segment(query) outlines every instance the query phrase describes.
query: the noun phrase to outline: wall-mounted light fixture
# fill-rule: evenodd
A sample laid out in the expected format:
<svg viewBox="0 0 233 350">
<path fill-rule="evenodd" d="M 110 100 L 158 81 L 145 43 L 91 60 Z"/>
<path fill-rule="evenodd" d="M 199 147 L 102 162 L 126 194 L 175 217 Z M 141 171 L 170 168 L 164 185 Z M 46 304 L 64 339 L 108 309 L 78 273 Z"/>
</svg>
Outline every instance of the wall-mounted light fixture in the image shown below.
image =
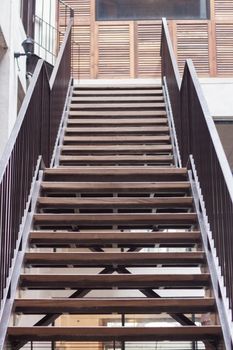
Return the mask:
<svg viewBox="0 0 233 350">
<path fill-rule="evenodd" d="M 31 55 L 33 52 L 34 46 L 34 42 L 32 38 L 30 37 L 28 37 L 22 42 L 22 46 L 25 52 L 24 53 L 20 53 L 18 52 L 14 53 L 14 57 L 17 58 L 21 56 L 27 56 L 27 57 Z"/>
</svg>

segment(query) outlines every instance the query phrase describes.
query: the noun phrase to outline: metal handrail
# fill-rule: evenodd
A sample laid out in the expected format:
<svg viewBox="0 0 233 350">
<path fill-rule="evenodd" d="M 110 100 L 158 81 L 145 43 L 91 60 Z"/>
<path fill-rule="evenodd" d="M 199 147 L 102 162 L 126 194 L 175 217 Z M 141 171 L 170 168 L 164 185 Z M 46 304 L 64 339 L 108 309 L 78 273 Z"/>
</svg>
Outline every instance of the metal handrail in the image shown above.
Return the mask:
<svg viewBox="0 0 233 350">
<path fill-rule="evenodd" d="M 216 269 L 220 270 L 216 291 L 216 296 L 226 300 L 222 306 L 226 308 L 225 313 L 219 312 L 223 329 L 225 341 L 233 343 L 233 332 L 232 328 L 233 310 L 233 256 L 232 252 L 233 242 L 233 179 L 229 165 L 215 126 L 209 111 L 193 64 L 191 60 L 187 60 L 185 66 L 182 81 L 180 87 L 177 69 L 177 65 L 172 47 L 167 25 L 166 20 L 163 20 L 162 41 L 161 49 L 162 61 L 162 74 L 166 79 L 171 102 L 180 151 L 183 165 L 188 164 L 191 154 L 195 168 L 196 174 L 200 187 L 200 203 L 203 199 L 206 215 L 206 230 L 209 234 L 208 239 L 213 239 L 214 250 L 216 249 L 217 258 L 214 262 Z M 214 278 L 214 273 L 210 267 L 210 272 Z"/>
<path fill-rule="evenodd" d="M 232 253 L 233 241 L 233 179 L 229 165 L 218 134 L 212 118 L 209 111 L 192 61 L 187 59 L 185 66 L 183 78 L 180 92 L 181 106 L 182 134 L 182 153 L 183 163 L 187 163 L 188 159 L 192 155 L 205 206 L 206 215 L 208 220 L 210 236 L 216 250 L 218 260 L 215 264 L 220 267 L 219 281 L 215 293 L 217 299 L 220 293 L 222 299 L 226 299 L 225 306 L 230 307 L 231 313 L 231 318 L 224 321 L 226 327 L 229 321 L 232 322 L 233 312 L 233 257 Z M 229 327 L 232 344 L 233 346 L 233 323 Z M 221 279 L 221 275 L 223 278 L 223 286 Z M 225 315 L 228 314 L 226 309 Z"/>
<path fill-rule="evenodd" d="M 35 172 L 38 167 L 38 158 L 45 166 L 49 167 L 61 119 L 71 75 L 71 36 L 73 20 L 71 17 L 57 62 L 50 79 L 47 70 L 47 65 L 45 61 L 39 59 L 13 130 L 5 148 L 0 164 L 0 283 L 0 349 L 2 349 L 3 343 L 3 337 L 5 333 L 10 313 L 9 302 L 13 298 L 15 291 L 12 285 L 16 288 L 15 281 L 18 277 L 15 272 L 18 268 L 16 263 L 18 255 L 22 253 L 22 244 L 25 219 L 29 215 L 31 205 L 29 205 L 31 188 Z"/>
</svg>

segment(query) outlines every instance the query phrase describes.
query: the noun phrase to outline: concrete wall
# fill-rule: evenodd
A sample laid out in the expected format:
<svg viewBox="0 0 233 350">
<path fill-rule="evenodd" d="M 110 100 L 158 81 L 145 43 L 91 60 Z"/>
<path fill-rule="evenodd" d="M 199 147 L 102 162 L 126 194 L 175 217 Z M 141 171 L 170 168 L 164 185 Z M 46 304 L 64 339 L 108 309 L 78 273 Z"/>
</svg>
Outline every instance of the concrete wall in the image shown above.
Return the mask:
<svg viewBox="0 0 233 350">
<path fill-rule="evenodd" d="M 26 37 L 20 17 L 20 0 L 0 0 L 0 26 L 2 34 L 2 41 L 5 41 L 5 46 L 0 49 L 1 53 L 0 58 L 0 130 L 0 157 L 15 122 L 17 116 L 18 78 L 25 92 L 26 91 L 25 64 L 25 57 L 19 57 L 17 66 L 17 61 L 14 57 L 14 52 L 23 52 L 21 45 L 22 42 Z"/>
</svg>

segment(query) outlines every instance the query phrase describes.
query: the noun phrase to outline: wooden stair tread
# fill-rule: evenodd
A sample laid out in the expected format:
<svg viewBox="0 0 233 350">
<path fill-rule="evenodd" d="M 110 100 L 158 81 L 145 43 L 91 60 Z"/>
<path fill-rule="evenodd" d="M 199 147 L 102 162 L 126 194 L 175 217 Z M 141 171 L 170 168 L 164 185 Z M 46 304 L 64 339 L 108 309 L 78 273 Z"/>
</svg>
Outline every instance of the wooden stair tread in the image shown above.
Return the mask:
<svg viewBox="0 0 233 350">
<path fill-rule="evenodd" d="M 50 175 L 62 174 L 60 175 L 75 174 L 99 173 L 104 174 L 131 174 L 129 175 L 138 174 L 147 174 L 160 175 L 164 178 L 167 174 L 174 177 L 178 175 L 187 177 L 187 170 L 186 168 L 160 167 L 162 168 L 156 167 L 152 167 L 148 168 L 143 166 L 139 167 L 113 167 L 115 166 L 109 167 L 105 167 L 105 169 L 97 167 L 90 167 L 86 166 L 81 168 L 72 167 L 66 168 L 61 167 L 55 168 L 45 168 L 45 175 Z"/>
<path fill-rule="evenodd" d="M 64 144 L 70 143 L 85 144 L 89 145 L 92 144 L 108 144 L 112 145 L 117 144 L 123 145 L 121 144 L 130 144 L 134 143 L 139 144 L 154 144 L 163 142 L 165 143 L 170 142 L 170 136 L 168 135 L 152 135 L 154 136 L 139 135 L 135 136 L 129 135 L 121 136 L 123 135 L 104 136 L 106 135 L 101 136 L 97 136 L 91 135 L 88 137 L 79 135 L 78 137 L 76 136 L 69 136 L 65 135 L 64 138 Z"/>
<path fill-rule="evenodd" d="M 93 109 L 127 109 L 125 110 L 131 109 L 150 108 L 150 109 L 157 108 L 165 108 L 165 103 L 163 102 L 138 102 L 134 101 L 136 102 L 126 103 L 128 102 L 109 103 L 105 102 L 105 103 L 98 102 L 100 103 L 90 103 L 92 104 L 86 103 L 74 103 L 70 104 L 70 109 L 79 109 L 77 110 L 86 109 L 90 110 Z"/>
<path fill-rule="evenodd" d="M 176 191 L 180 191 L 185 192 L 191 188 L 189 182 L 127 182 L 52 182 L 44 181 L 41 185 L 42 189 L 46 191 L 60 191 L 64 192 L 68 191 L 73 192 L 89 192 L 87 193 L 95 192 L 93 193 L 101 192 L 110 193 L 114 192 L 121 193 L 126 193 L 130 192 L 137 193 L 163 192 Z"/>
<path fill-rule="evenodd" d="M 123 232 L 114 230 L 108 231 L 81 231 L 77 232 L 61 231 L 37 231 L 32 231 L 29 238 L 31 244 L 41 243 L 74 244 L 83 245 L 94 244 L 98 245 L 107 244 L 135 244 L 133 245 L 149 244 L 174 243 L 179 244 L 200 243 L 201 240 L 200 231 L 174 232 Z"/>
<path fill-rule="evenodd" d="M 74 155 L 62 155 L 59 157 L 60 163 L 60 164 L 67 163 L 87 164 L 92 163 L 101 163 L 102 165 L 116 163 L 126 164 L 129 165 L 129 164 L 152 163 L 152 164 L 157 163 L 161 164 L 162 163 L 172 163 L 173 161 L 173 156 L 171 155 L 137 155 L 135 158 L 135 155 L 78 155 L 80 156 Z"/>
<path fill-rule="evenodd" d="M 108 96 L 85 96 L 87 97 L 80 95 L 82 96 L 76 97 L 72 96 L 71 100 L 71 104 L 79 102 L 94 103 L 103 102 L 101 103 L 108 102 L 116 102 L 114 103 L 120 102 L 118 103 L 125 102 L 132 102 L 132 103 L 140 101 L 147 102 L 163 102 L 165 97 L 161 96 L 143 96 L 145 95 L 139 96 L 141 95 L 133 96 L 112 96 L 114 95 Z"/>
<path fill-rule="evenodd" d="M 81 90 L 73 91 L 73 96 L 84 96 L 82 95 L 91 96 L 109 96 L 113 95 L 118 96 L 124 96 L 133 95 L 131 96 L 140 95 L 145 95 L 154 96 L 162 95 L 163 93 L 162 89 L 148 89 L 142 90 L 124 89 L 120 90 L 107 90 L 109 91 L 101 90 Z"/>
<path fill-rule="evenodd" d="M 89 83 L 83 84 L 78 84 L 73 86 L 73 91 L 74 91 L 93 90 L 97 91 L 101 90 L 105 90 L 108 92 L 114 90 L 125 90 L 130 89 L 139 90 L 143 89 L 147 90 L 154 89 L 162 89 L 162 85 L 160 84 L 134 84 L 136 83 L 125 84 L 113 82 L 111 81 L 110 83 L 98 84 L 87 84 Z"/>
<path fill-rule="evenodd" d="M 151 133 L 149 134 L 158 133 L 164 133 L 169 132 L 169 127 L 167 126 L 154 126 L 146 127 L 142 126 L 132 127 L 128 127 L 124 126 L 120 127 L 116 126 L 117 127 L 71 127 L 67 126 L 65 130 L 66 133 L 84 133 L 88 134 L 97 133 L 112 133 L 123 134 L 136 133 L 134 134 L 141 133 Z"/>
<path fill-rule="evenodd" d="M 90 198 L 77 198 L 51 197 L 39 197 L 37 202 L 40 207 L 47 208 L 51 207 L 54 208 L 58 208 L 62 207 L 67 208 L 72 208 L 76 207 L 81 208 L 156 208 L 160 208 L 175 207 L 173 208 L 182 207 L 188 207 L 192 206 L 193 202 L 192 197 L 164 197 L 148 198 L 136 197 L 130 198 L 120 197 L 108 198 L 110 197 Z"/>
<path fill-rule="evenodd" d="M 178 224 L 183 225 L 188 224 L 195 224 L 197 221 L 197 215 L 194 213 L 161 213 L 139 214 L 141 213 L 133 214 L 113 214 L 34 214 L 34 225 L 50 225 L 48 224 L 56 225 L 84 224 L 94 225 L 97 224 L 124 224 L 128 225 L 145 224 L 163 224 L 172 225 Z"/>
<path fill-rule="evenodd" d="M 130 145 L 132 146 L 126 145 L 119 145 L 111 146 L 107 145 L 103 146 L 93 145 L 66 146 L 62 146 L 62 152 L 67 152 L 65 153 L 72 152 L 101 152 L 105 153 L 110 152 L 121 152 L 129 153 L 127 152 L 134 153 L 141 153 L 141 154 L 145 152 L 147 153 L 160 152 L 168 152 L 172 151 L 172 146 L 170 145 L 160 145 L 156 144 L 158 145 Z"/>
<path fill-rule="evenodd" d="M 111 124 L 120 126 L 121 125 L 148 125 L 146 124 L 152 125 L 163 124 L 167 124 L 168 122 L 167 118 L 146 118 L 124 119 L 126 118 L 119 119 L 115 119 L 107 118 L 109 119 L 104 118 L 99 119 L 95 119 L 71 118 L 73 119 L 68 119 L 67 123 L 72 126 L 73 125 L 79 124 L 81 127 L 82 123 L 84 125 L 88 124 L 93 125 L 91 124 L 98 125 L 111 125 Z"/>
<path fill-rule="evenodd" d="M 119 341 L 166 341 L 164 340 L 173 341 L 198 341 L 218 339 L 222 337 L 222 332 L 220 326 L 203 326 L 199 327 L 193 326 L 188 326 L 184 327 L 105 327 L 26 327 L 8 327 L 8 335 L 10 340 L 37 341 L 110 341 L 114 340 Z"/>
<path fill-rule="evenodd" d="M 90 161 L 95 162 L 93 161 L 114 162 L 123 161 L 131 163 L 131 162 L 144 161 L 162 161 L 162 160 L 166 161 L 170 161 L 174 158 L 173 157 L 172 155 L 162 155 L 158 154 L 160 155 L 138 155 L 135 157 L 132 155 L 64 155 L 60 156 L 60 160 L 64 161 L 67 160 L 76 160 L 77 162 L 82 161 L 86 161 L 87 163 Z"/>
<path fill-rule="evenodd" d="M 25 253 L 25 263 L 29 265 L 37 265 L 41 266 L 46 265 L 46 266 L 73 265 L 83 267 L 96 267 L 94 266 L 102 267 L 106 266 L 119 265 L 135 267 L 147 266 L 148 267 L 155 266 L 158 264 L 203 264 L 205 261 L 205 254 L 202 252 L 197 252 L 165 253 L 101 253 L 72 253 Z"/>
<path fill-rule="evenodd" d="M 115 298 L 103 299 L 99 298 L 95 299 L 91 298 L 71 299 L 61 299 L 55 298 L 53 299 L 16 299 L 14 304 L 15 312 L 27 314 L 59 313 L 82 314 L 104 314 L 113 313 L 136 314 L 143 313 L 148 314 L 168 312 L 175 313 L 199 313 L 215 311 L 216 307 L 214 298 L 197 298 L 193 299 L 189 298 L 185 299 L 169 298 L 161 298 L 157 299 L 145 298 Z"/>
<path fill-rule="evenodd" d="M 121 165 L 113 166 L 107 165 L 103 167 L 103 166 L 94 165 L 90 166 L 84 166 L 80 165 L 75 167 L 70 165 L 68 166 L 61 166 L 57 168 L 45 169 L 44 174 L 44 179 L 52 181 L 70 181 L 91 182 L 95 181 L 102 182 L 100 181 L 107 182 L 114 181 L 121 182 L 128 182 L 130 181 L 135 182 L 144 181 L 142 182 L 150 181 L 162 181 L 166 182 L 171 181 L 182 181 L 187 179 L 187 168 L 177 168 L 173 166 L 166 166 L 168 165 L 161 166 L 157 165 L 157 166 L 142 166 L 137 165 L 133 166 Z"/>
<path fill-rule="evenodd" d="M 149 274 L 139 275 L 141 274 L 133 275 L 124 274 L 112 275 L 83 275 L 71 274 L 67 275 L 57 274 L 39 274 L 35 275 L 31 274 L 24 274 L 20 276 L 20 286 L 23 288 L 48 289 L 61 289 L 65 288 L 76 289 L 80 288 L 95 289 L 110 289 L 114 288 L 125 289 L 133 289 L 154 288 L 152 289 L 163 287 L 174 289 L 177 287 L 180 288 L 192 287 L 196 288 L 210 285 L 210 275 L 207 273 L 203 274 L 165 274 L 161 275 L 159 274 L 155 275 Z"/>
<path fill-rule="evenodd" d="M 81 117 L 90 116 L 97 117 L 102 116 L 106 116 L 106 117 L 110 116 L 121 117 L 125 116 L 125 117 L 129 116 L 133 117 L 138 116 L 166 116 L 166 111 L 162 110 L 128 110 L 120 111 L 122 110 L 116 111 L 109 110 L 107 111 L 90 111 L 83 110 L 85 111 L 80 110 L 82 111 L 69 111 L 69 115 L 70 117 L 83 116 Z"/>
</svg>

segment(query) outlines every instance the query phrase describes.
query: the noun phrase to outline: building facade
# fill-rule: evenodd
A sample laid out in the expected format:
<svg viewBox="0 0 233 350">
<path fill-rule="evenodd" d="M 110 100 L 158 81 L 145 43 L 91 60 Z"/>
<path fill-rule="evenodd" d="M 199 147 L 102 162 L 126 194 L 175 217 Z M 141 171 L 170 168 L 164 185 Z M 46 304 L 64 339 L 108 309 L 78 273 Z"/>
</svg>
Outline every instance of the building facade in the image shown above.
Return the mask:
<svg viewBox="0 0 233 350">
<path fill-rule="evenodd" d="M 193 0 L 155 1 L 132 1 L 112 0 L 108 1 L 102 0 L 66 0 L 67 4 L 74 8 L 75 14 L 74 38 L 75 42 L 74 49 L 76 59 L 74 61 L 74 72 L 76 78 L 112 78 L 116 77 L 131 78 L 160 77 L 160 57 L 161 20 L 152 18 L 159 18 L 163 15 L 172 18 L 169 22 L 170 30 L 180 69 L 182 71 L 185 58 L 193 58 L 199 76 L 212 77 L 226 77 L 233 76 L 233 67 L 232 63 L 233 49 L 232 45 L 233 37 L 233 2 L 222 0 L 205 0 L 195 1 L 199 6 L 199 14 L 194 10 L 190 12 Z M 153 14 L 143 13 L 140 20 L 135 7 L 140 11 L 140 6 L 147 7 L 153 10 Z M 171 3 L 178 8 L 172 15 Z M 167 9 L 159 10 L 163 3 L 167 4 Z M 62 13 L 60 19 L 60 28 L 64 24 Z M 150 18 L 143 21 L 143 17 Z M 185 10 L 185 6 L 190 10 Z M 204 15 L 202 9 L 204 6 Z"/>
</svg>

